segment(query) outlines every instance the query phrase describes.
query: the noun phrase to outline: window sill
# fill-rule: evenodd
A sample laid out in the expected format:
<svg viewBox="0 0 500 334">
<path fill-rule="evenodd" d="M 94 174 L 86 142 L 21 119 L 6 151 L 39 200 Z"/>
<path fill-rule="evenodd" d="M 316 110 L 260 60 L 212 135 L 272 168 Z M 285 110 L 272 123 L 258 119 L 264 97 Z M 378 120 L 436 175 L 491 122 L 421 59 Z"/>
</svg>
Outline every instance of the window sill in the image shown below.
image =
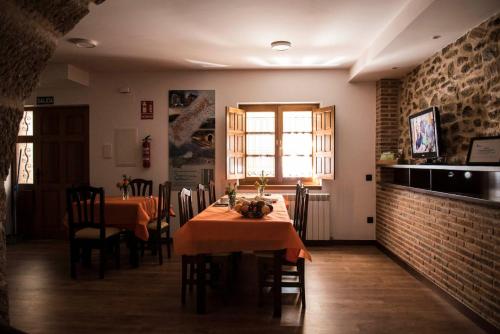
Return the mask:
<svg viewBox="0 0 500 334">
<path fill-rule="evenodd" d="M 286 191 L 290 190 L 291 191 L 296 189 L 296 185 L 269 185 L 265 187 L 265 190 L 274 191 Z M 255 192 L 257 191 L 254 185 L 239 185 L 237 190 L 244 191 L 251 191 Z M 322 190 L 322 186 L 320 185 L 304 185 L 305 188 L 312 190 Z"/>
</svg>

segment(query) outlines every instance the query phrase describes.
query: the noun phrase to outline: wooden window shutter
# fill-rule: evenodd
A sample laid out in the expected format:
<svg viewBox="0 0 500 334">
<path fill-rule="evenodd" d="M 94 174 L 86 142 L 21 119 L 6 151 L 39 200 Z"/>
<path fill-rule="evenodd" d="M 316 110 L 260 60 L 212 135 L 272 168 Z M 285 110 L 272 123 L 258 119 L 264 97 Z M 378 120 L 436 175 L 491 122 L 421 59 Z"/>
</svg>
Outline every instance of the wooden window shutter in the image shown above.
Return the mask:
<svg viewBox="0 0 500 334">
<path fill-rule="evenodd" d="M 335 149 L 334 141 L 335 139 L 335 106 L 329 106 L 313 110 L 313 171 L 316 177 L 320 179 L 333 180 L 335 167 L 334 161 Z"/>
<path fill-rule="evenodd" d="M 246 119 L 244 110 L 231 107 L 227 107 L 226 110 L 226 180 L 242 179 L 245 178 L 245 156 L 246 152 L 245 141 L 245 132 L 246 128 L 245 121 Z"/>
</svg>

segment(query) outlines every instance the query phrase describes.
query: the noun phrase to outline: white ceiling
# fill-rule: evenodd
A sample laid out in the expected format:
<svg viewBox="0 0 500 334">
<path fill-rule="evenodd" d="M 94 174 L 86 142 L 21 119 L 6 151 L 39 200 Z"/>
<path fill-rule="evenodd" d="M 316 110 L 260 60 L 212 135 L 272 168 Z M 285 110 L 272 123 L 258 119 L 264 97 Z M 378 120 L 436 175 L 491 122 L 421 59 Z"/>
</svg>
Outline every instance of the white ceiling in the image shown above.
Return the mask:
<svg viewBox="0 0 500 334">
<path fill-rule="evenodd" d="M 267 0 L 106 0 L 103 4 L 91 7 L 91 12 L 65 38 L 80 37 L 98 40 L 99 46 L 93 49 L 80 49 L 62 39 L 51 62 L 58 63 L 70 63 L 91 71 L 157 71 L 169 69 L 239 69 L 284 68 L 351 68 L 352 80 L 372 80 L 381 75 L 399 75 L 401 71 L 386 72 L 392 67 L 400 66 L 404 69 L 416 65 L 422 56 L 428 56 L 443 46 L 444 41 L 457 38 L 471 27 L 500 10 L 500 1 L 494 0 Z M 284 52 L 272 51 L 269 44 L 275 40 L 290 40 L 293 48 Z M 414 36 L 420 45 L 418 57 L 412 52 L 402 52 L 414 44 Z M 430 38 L 439 33 L 446 37 L 436 42 Z M 444 9 L 444 13 L 437 15 L 432 8 Z M 429 24 L 428 20 L 437 20 L 436 24 Z"/>
</svg>

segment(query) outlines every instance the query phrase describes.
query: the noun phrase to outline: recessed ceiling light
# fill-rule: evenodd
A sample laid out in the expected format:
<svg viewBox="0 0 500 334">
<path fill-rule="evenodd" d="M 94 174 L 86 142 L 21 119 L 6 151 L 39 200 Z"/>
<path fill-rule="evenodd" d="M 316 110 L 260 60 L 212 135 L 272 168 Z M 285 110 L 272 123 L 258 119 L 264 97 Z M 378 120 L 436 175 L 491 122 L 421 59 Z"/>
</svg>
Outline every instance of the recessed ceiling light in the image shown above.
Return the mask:
<svg viewBox="0 0 500 334">
<path fill-rule="evenodd" d="M 95 48 L 98 44 L 98 42 L 97 41 L 84 38 L 70 38 L 66 40 L 80 48 Z"/>
<path fill-rule="evenodd" d="M 291 42 L 287 41 L 275 41 L 271 43 L 271 48 L 274 50 L 279 51 L 283 51 L 288 50 L 291 46 Z"/>
<path fill-rule="evenodd" d="M 431 38 L 433 39 L 437 39 L 441 38 L 441 35 L 435 35 Z"/>
</svg>

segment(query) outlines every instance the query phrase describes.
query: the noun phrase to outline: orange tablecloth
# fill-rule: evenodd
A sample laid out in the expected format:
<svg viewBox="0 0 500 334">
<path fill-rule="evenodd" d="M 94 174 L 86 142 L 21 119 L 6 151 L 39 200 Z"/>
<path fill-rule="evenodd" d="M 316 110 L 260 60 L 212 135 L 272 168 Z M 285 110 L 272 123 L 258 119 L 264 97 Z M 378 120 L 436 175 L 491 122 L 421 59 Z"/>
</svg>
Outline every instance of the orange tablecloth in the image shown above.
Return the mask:
<svg viewBox="0 0 500 334">
<path fill-rule="evenodd" d="M 310 260 L 312 259 L 292 225 L 282 195 L 272 195 L 278 200 L 273 205 L 274 209 L 272 213 L 260 219 L 253 219 L 245 218 L 236 212 L 225 207 L 210 206 L 192 219 L 174 234 L 174 251 L 181 255 L 191 255 L 209 253 L 266 250 L 275 250 L 286 249 L 286 260 L 294 262 L 300 257 Z"/>
<path fill-rule="evenodd" d="M 115 227 L 132 231 L 136 237 L 142 240 L 147 241 L 149 237 L 147 226 L 151 219 L 155 218 L 157 215 L 158 197 L 130 197 L 124 201 L 121 197 L 116 197 L 106 196 L 104 212 L 106 226 Z M 98 216 L 98 211 L 97 207 L 99 202 L 96 201 L 95 215 Z M 65 226 L 67 223 L 65 220 Z"/>
<path fill-rule="evenodd" d="M 126 229 L 134 232 L 137 238 L 146 241 L 149 237 L 147 226 L 151 219 L 157 217 L 158 197 L 138 197 L 130 197 L 124 201 L 121 197 L 106 197 L 105 202 L 105 216 L 106 226 L 111 226 Z"/>
</svg>

